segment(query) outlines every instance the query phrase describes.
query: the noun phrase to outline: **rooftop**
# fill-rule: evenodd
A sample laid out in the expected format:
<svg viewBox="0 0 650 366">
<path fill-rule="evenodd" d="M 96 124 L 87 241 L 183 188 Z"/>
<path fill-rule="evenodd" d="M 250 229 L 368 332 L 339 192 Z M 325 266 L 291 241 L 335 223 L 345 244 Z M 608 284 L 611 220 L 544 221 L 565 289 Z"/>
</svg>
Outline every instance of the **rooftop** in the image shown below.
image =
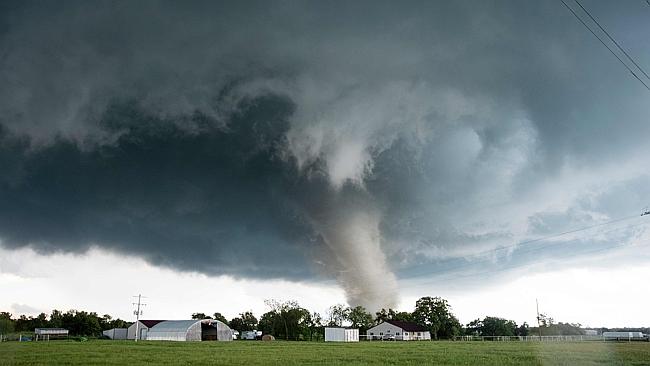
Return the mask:
<svg viewBox="0 0 650 366">
<path fill-rule="evenodd" d="M 425 327 L 419 324 L 413 322 L 403 321 L 391 320 L 387 320 L 384 322 L 391 324 L 400 328 L 404 330 L 404 331 L 415 332 L 420 332 L 427 331 L 429 330 Z"/>
</svg>

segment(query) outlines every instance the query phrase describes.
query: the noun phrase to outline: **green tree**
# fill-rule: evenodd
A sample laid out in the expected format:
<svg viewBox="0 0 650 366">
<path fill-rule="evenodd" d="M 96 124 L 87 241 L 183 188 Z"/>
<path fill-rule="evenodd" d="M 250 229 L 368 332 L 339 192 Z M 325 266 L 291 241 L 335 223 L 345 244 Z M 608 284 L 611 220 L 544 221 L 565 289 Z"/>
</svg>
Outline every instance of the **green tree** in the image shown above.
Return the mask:
<svg viewBox="0 0 650 366">
<path fill-rule="evenodd" d="M 100 319 L 96 313 L 92 312 L 70 310 L 65 313 L 61 313 L 60 322 L 62 328 L 68 329 L 71 335 L 92 336 L 99 336 L 101 333 Z"/>
<path fill-rule="evenodd" d="M 481 319 L 475 319 L 466 325 L 465 332 L 466 335 L 476 336 L 480 336 L 481 334 L 482 323 Z"/>
<path fill-rule="evenodd" d="M 395 312 L 393 316 L 393 320 L 402 321 L 412 322 L 413 320 L 413 318 L 412 313 L 406 312 Z"/>
<path fill-rule="evenodd" d="M 277 319 L 277 315 L 274 310 L 269 312 L 265 313 L 260 317 L 258 325 L 258 330 L 262 331 L 264 335 L 265 334 L 270 334 L 275 336 L 278 333 L 275 333 L 275 326 Z"/>
<path fill-rule="evenodd" d="M 247 311 L 247 312 L 242 313 L 241 312 L 240 317 L 242 320 L 244 328 L 243 330 L 256 330 L 256 329 L 258 325 L 258 321 L 251 311 Z"/>
<path fill-rule="evenodd" d="M 413 320 L 418 323 L 426 326 L 430 331 L 434 339 L 445 338 L 450 338 L 459 334 L 462 328 L 457 318 L 452 313 L 448 301 L 439 297 L 424 297 L 419 299 L 416 303 L 415 311 L 413 313 Z"/>
<path fill-rule="evenodd" d="M 247 330 L 245 327 L 244 321 L 239 317 L 234 317 L 229 323 L 230 328 L 236 330 L 241 333 L 242 331 Z"/>
<path fill-rule="evenodd" d="M 525 322 L 517 328 L 517 335 L 520 336 L 528 336 L 529 334 L 529 325 Z"/>
<path fill-rule="evenodd" d="M 15 328 L 15 323 L 13 319 L 12 321 L 12 314 L 7 312 L 0 312 L 0 334 L 6 334 L 14 332 Z"/>
<path fill-rule="evenodd" d="M 355 328 L 359 328 L 360 333 L 365 333 L 367 329 L 373 326 L 373 318 L 371 314 L 367 312 L 365 308 L 361 306 L 357 306 L 347 310 L 347 319 L 351 322 L 351 327 Z"/>
<path fill-rule="evenodd" d="M 483 318 L 481 329 L 481 335 L 488 336 L 512 336 L 516 335 L 517 331 L 517 324 L 513 321 L 502 318 L 496 317 L 488 317 Z"/>
<path fill-rule="evenodd" d="M 324 328 L 322 324 L 323 319 L 321 315 L 317 312 L 313 312 L 308 319 L 307 326 L 309 330 L 309 337 L 310 341 L 319 340 L 324 337 Z"/>
<path fill-rule="evenodd" d="M 338 326 L 338 327 L 342 326 L 343 322 L 349 318 L 349 313 L 350 309 L 342 304 L 339 304 L 330 306 L 327 312 L 328 318 L 328 326 Z"/>
<path fill-rule="evenodd" d="M 229 324 L 228 320 L 222 314 L 218 312 L 215 312 L 213 315 L 213 319 L 218 320 L 226 324 L 227 325 Z"/>
<path fill-rule="evenodd" d="M 247 331 L 256 330 L 258 326 L 258 321 L 251 311 L 246 311 L 248 312 L 240 313 L 240 317 L 235 317 L 228 323 L 232 329 L 234 329 L 240 332 Z"/>
<path fill-rule="evenodd" d="M 379 324 L 383 322 L 388 320 L 407 321 L 411 322 L 414 321 L 411 313 L 407 312 L 399 312 L 393 309 L 382 309 L 375 313 L 375 321 L 374 319 L 375 324 Z"/>
<path fill-rule="evenodd" d="M 63 316 L 63 312 L 55 309 L 54 311 L 53 309 L 50 315 L 50 327 L 56 328 L 60 328 L 63 327 L 62 322 Z"/>
<path fill-rule="evenodd" d="M 212 318 L 204 313 L 198 312 L 197 313 L 193 313 L 191 316 L 191 319 L 195 319 L 199 320 L 206 319 L 210 319 Z"/>
<path fill-rule="evenodd" d="M 292 301 L 265 300 L 266 305 L 271 308 L 270 312 L 264 314 L 260 321 L 260 325 L 267 329 L 272 328 L 271 332 L 267 332 L 279 338 L 298 340 L 308 338 L 310 333 L 309 327 L 311 319 L 309 311 L 299 306 L 298 302 Z"/>
<path fill-rule="evenodd" d="M 392 320 L 396 313 L 393 309 L 386 309 L 382 308 L 381 310 L 375 313 L 375 324 L 379 324 L 388 320 Z"/>
</svg>

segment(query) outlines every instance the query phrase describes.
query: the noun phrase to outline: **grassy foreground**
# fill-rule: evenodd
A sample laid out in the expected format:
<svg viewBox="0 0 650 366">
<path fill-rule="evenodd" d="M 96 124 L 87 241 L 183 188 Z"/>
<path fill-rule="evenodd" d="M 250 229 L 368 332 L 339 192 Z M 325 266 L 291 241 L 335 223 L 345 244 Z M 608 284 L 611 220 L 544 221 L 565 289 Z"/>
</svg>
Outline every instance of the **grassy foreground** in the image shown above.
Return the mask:
<svg viewBox="0 0 650 366">
<path fill-rule="evenodd" d="M 420 365 L 426 364 L 440 365 L 650 365 L 650 343 L 577 342 L 573 343 L 499 342 L 370 342 L 354 343 L 266 342 L 241 341 L 229 342 L 154 342 L 98 341 L 86 342 L 63 341 L 41 342 L 0 342 L 0 365 L 130 365 L 135 364 L 180 365 L 214 364 L 221 365 Z"/>
</svg>

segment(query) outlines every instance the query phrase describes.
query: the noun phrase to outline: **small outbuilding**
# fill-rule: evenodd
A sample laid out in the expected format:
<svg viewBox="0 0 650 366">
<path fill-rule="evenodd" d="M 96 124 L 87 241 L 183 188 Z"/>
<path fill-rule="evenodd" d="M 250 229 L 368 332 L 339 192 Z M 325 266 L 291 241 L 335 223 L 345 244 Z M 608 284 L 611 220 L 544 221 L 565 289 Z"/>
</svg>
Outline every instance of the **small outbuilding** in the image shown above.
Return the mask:
<svg viewBox="0 0 650 366">
<path fill-rule="evenodd" d="M 127 340 L 128 328 L 114 328 L 112 329 L 106 330 L 102 332 L 104 336 L 114 340 Z"/>
<path fill-rule="evenodd" d="M 67 338 L 70 332 L 66 329 L 60 328 L 35 328 L 34 332 L 35 336 L 35 341 L 43 340 L 47 340 L 59 338 Z"/>
<path fill-rule="evenodd" d="M 604 339 L 609 340 L 635 340 L 644 339 L 644 336 L 642 332 L 627 332 L 615 331 L 613 332 L 603 332 L 603 334 L 602 335 Z"/>
<path fill-rule="evenodd" d="M 262 331 L 252 330 L 248 331 L 242 331 L 240 338 L 240 339 L 245 340 L 256 340 L 261 339 L 262 335 Z"/>
<path fill-rule="evenodd" d="M 186 341 L 206 341 L 210 340 L 219 341 L 232 341 L 233 334 L 231 329 L 227 325 L 220 321 L 212 319 L 206 319 L 202 320 L 171 320 L 161 322 L 148 329 L 146 340 Z"/>
<path fill-rule="evenodd" d="M 368 340 L 431 340 L 431 335 L 427 328 L 416 323 L 404 321 L 386 320 L 388 321 L 383 322 L 372 328 L 368 329 L 366 335 Z"/>
<path fill-rule="evenodd" d="M 334 327 L 325 327 L 325 342 L 359 342 L 359 329 L 352 328 Z"/>
<path fill-rule="evenodd" d="M 136 336 L 136 324 L 137 326 L 139 335 L 138 340 L 147 340 L 147 334 L 149 329 L 159 323 L 163 322 L 165 320 L 140 320 L 130 326 L 127 331 L 127 339 L 134 340 Z"/>
</svg>

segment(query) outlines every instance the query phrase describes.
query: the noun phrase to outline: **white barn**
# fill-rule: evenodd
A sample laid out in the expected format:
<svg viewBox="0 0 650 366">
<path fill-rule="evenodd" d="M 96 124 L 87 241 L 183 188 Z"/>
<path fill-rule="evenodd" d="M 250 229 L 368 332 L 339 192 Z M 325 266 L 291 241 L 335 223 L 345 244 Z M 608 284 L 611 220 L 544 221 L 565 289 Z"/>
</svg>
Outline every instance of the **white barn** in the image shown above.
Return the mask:
<svg viewBox="0 0 650 366">
<path fill-rule="evenodd" d="M 368 340 L 380 340 L 384 339 L 397 340 L 431 340 L 431 335 L 427 328 L 415 323 L 403 321 L 387 320 L 367 330 L 366 335 Z"/>
<path fill-rule="evenodd" d="M 127 331 L 127 339 L 134 340 L 136 336 L 136 323 L 137 323 L 138 331 L 139 335 L 138 340 L 147 340 L 147 335 L 149 328 L 150 328 L 163 321 L 164 320 L 140 320 L 137 322 L 132 324 Z"/>
<path fill-rule="evenodd" d="M 233 332 L 227 325 L 220 321 L 212 319 L 195 320 L 174 320 L 161 322 L 148 329 L 146 340 L 184 341 L 204 341 L 208 340 L 223 341 L 233 341 Z"/>
<path fill-rule="evenodd" d="M 336 327 L 325 327 L 325 342 L 359 342 L 359 329 L 348 328 Z"/>
</svg>

